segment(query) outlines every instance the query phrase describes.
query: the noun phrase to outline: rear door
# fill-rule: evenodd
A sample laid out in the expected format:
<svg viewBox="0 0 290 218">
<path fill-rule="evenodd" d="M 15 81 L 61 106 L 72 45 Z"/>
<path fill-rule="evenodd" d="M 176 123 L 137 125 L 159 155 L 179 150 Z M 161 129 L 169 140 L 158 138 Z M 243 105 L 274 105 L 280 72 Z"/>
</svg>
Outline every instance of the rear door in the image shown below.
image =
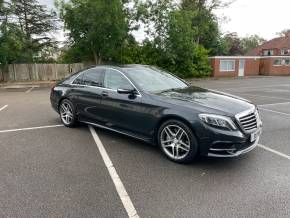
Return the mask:
<svg viewBox="0 0 290 218">
<path fill-rule="evenodd" d="M 82 74 L 80 78 L 78 78 L 74 81 L 76 88 L 75 93 L 77 96 L 77 109 L 79 116 L 80 120 L 91 122 L 95 122 L 102 123 L 102 117 L 100 113 L 100 108 L 102 93 L 103 81 L 105 69 L 103 68 L 93 68 L 86 71 Z"/>
</svg>

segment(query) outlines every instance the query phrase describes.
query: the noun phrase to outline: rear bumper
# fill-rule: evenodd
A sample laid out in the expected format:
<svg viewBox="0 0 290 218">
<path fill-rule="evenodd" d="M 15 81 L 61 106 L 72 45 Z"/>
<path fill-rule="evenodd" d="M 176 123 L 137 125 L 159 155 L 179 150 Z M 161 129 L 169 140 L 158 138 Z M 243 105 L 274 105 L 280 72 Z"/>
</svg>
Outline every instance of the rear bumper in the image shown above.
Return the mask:
<svg viewBox="0 0 290 218">
<path fill-rule="evenodd" d="M 58 113 L 59 113 L 57 100 L 56 99 L 55 94 L 54 96 L 53 92 L 51 92 L 50 97 L 50 102 L 53 109 Z"/>
</svg>

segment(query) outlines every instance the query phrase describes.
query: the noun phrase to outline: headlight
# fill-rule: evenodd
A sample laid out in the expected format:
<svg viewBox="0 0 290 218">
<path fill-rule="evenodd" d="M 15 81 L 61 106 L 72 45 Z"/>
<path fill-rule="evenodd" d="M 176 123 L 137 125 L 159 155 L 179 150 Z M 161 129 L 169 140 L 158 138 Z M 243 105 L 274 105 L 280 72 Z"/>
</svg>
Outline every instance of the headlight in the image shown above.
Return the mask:
<svg viewBox="0 0 290 218">
<path fill-rule="evenodd" d="M 233 130 L 237 130 L 237 128 L 235 124 L 232 120 L 231 118 L 225 116 L 210 114 L 199 114 L 199 118 L 205 123 L 213 127 L 219 128 L 221 129 L 233 131 Z"/>
</svg>

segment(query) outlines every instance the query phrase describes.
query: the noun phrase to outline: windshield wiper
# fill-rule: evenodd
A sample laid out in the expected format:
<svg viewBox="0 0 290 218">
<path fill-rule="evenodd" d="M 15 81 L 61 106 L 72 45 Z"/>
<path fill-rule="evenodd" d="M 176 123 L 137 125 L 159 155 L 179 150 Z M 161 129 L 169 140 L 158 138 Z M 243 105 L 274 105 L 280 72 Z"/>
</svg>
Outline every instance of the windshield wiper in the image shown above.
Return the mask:
<svg viewBox="0 0 290 218">
<path fill-rule="evenodd" d="M 167 89 L 160 92 L 161 93 L 173 91 L 179 90 L 179 88 L 170 88 L 172 89 Z"/>
</svg>

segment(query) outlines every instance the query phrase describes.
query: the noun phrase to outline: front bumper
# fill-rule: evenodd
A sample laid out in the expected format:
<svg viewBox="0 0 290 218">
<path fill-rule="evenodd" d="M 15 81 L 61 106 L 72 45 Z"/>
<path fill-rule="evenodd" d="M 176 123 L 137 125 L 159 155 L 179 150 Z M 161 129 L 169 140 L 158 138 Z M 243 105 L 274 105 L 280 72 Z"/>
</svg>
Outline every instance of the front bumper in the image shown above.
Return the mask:
<svg viewBox="0 0 290 218">
<path fill-rule="evenodd" d="M 233 149 L 214 149 L 210 148 L 208 153 L 207 156 L 212 157 L 236 157 L 247 153 L 251 151 L 257 147 L 259 140 L 260 137 L 258 137 L 254 143 L 248 147 L 245 148 L 241 150 Z"/>
<path fill-rule="evenodd" d="M 260 132 L 255 141 L 251 142 L 251 133 L 246 133 L 241 130 L 237 131 L 225 131 L 214 128 L 204 125 L 199 128 L 204 136 L 200 138 L 199 143 L 200 155 L 204 156 L 215 157 L 236 157 L 247 153 L 253 150 L 258 145 L 259 141 L 262 131 L 262 124 L 255 130 Z"/>
</svg>

